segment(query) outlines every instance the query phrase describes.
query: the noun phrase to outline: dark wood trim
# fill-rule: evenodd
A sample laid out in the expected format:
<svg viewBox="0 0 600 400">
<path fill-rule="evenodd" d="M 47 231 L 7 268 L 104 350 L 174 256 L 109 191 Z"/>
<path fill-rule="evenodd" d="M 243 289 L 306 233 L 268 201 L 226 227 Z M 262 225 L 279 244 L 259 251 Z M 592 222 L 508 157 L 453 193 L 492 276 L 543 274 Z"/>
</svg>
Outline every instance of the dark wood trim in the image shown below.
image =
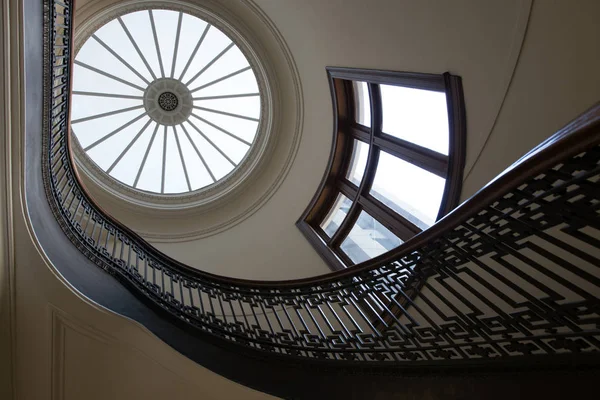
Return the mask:
<svg viewBox="0 0 600 400">
<path fill-rule="evenodd" d="M 368 87 L 370 99 L 371 111 L 371 130 L 368 143 L 369 147 L 369 154 L 367 159 L 366 168 L 360 185 L 358 189 L 358 194 L 362 193 L 369 188 L 374 177 L 376 166 L 378 163 L 379 153 L 373 145 L 374 132 L 380 129 L 382 120 L 379 87 L 373 84 L 369 84 Z M 337 249 L 353 227 L 360 213 L 360 204 L 357 198 L 353 198 L 353 203 L 345 219 L 333 236 L 330 244 L 330 248 Z M 352 107 L 354 110 L 356 107 Z"/>
<path fill-rule="evenodd" d="M 296 225 L 301 232 L 316 251 L 318 255 L 322 258 L 332 271 L 340 271 L 346 268 L 337 258 L 333 252 L 321 241 L 321 239 L 309 224 L 303 221 L 298 221 Z"/>
<path fill-rule="evenodd" d="M 318 190 L 308 207 L 296 224 L 312 245 L 334 271 L 344 267 L 342 262 L 349 266 L 354 265 L 339 247 L 353 227 L 361 211 L 365 211 L 405 242 L 422 231 L 418 226 L 370 195 L 381 150 L 446 179 L 446 185 L 440 209 L 440 217 L 456 206 L 460 193 L 464 163 L 464 131 L 465 127 L 463 98 L 460 78 L 447 74 L 441 75 L 327 67 L 334 114 L 334 138 L 327 169 Z M 450 138 L 449 143 L 449 157 L 418 145 L 382 132 L 382 104 L 380 84 L 400 85 L 406 87 L 445 92 L 447 97 Z M 330 239 L 319 226 L 335 203 L 339 192 L 353 201 L 346 217 Z M 367 143 L 369 147 L 366 168 L 359 188 L 345 178 L 352 159 L 355 139 Z M 368 82 L 371 111 L 371 125 L 367 127 L 356 123 L 356 105 L 352 81 Z"/>
<path fill-rule="evenodd" d="M 446 180 L 446 185 L 439 213 L 437 219 L 440 219 L 454 209 L 459 204 L 462 184 L 466 153 L 466 112 L 464 104 L 464 96 L 461 77 L 451 75 L 446 72 L 443 76 L 446 88 L 446 93 L 450 134 L 449 147 L 448 164 Z"/>
<path fill-rule="evenodd" d="M 398 138 L 392 138 L 374 137 L 374 145 L 378 147 L 382 150 L 430 172 L 443 178 L 447 178 L 448 157 L 444 155 Z"/>
<path fill-rule="evenodd" d="M 330 249 L 337 249 L 353 227 L 360 213 L 361 209 L 360 204 L 353 198 L 353 203 L 346 216 L 344 220 L 332 237 L 330 243 L 329 242 Z"/>
<path fill-rule="evenodd" d="M 388 207 L 370 194 L 359 196 L 359 202 L 369 214 L 376 218 L 385 226 L 403 241 L 406 241 L 422 231 L 419 227 L 404 217 Z"/>
<path fill-rule="evenodd" d="M 355 199 L 358 195 L 358 188 L 351 182 L 346 179 L 342 179 L 337 183 L 339 188 L 340 192 L 350 199 Z"/>
<path fill-rule="evenodd" d="M 322 219 L 332 205 L 336 198 L 335 187 L 335 181 L 338 179 L 341 172 L 346 170 L 351 157 L 351 150 L 349 151 L 348 146 L 352 147 L 353 141 L 339 129 L 338 120 L 334 117 L 334 135 L 326 172 L 321 181 L 318 189 L 308 206 L 295 224 L 300 227 L 302 223 L 307 223 L 315 225 L 315 221 Z M 332 106 L 334 115 L 342 114 L 347 120 L 352 112 L 346 98 L 347 89 L 344 82 L 340 80 L 335 81 L 330 75 L 329 77 L 330 89 L 332 97 Z M 303 232 L 311 231 L 313 230 L 303 230 Z"/>
<path fill-rule="evenodd" d="M 318 217 L 322 218 L 332 205 L 337 195 L 333 192 L 335 180 L 333 177 L 337 175 L 345 161 L 338 161 L 342 157 L 346 158 L 345 144 L 346 138 L 339 128 L 339 118 L 341 110 L 346 121 L 353 117 L 353 110 L 349 107 L 346 95 L 348 91 L 341 80 L 336 81 L 331 73 L 327 70 L 328 81 L 332 99 L 333 123 L 333 129 L 334 135 L 326 171 L 313 198 L 296 223 L 297 227 L 329 267 L 334 271 L 340 271 L 346 268 L 315 231 L 314 225 L 320 228 L 319 223 L 315 223 Z"/>
<path fill-rule="evenodd" d="M 408 72 L 398 72 L 382 70 L 336 67 L 327 67 L 328 73 L 334 78 L 343 79 L 353 81 L 362 81 L 375 84 L 386 84 L 395 85 L 419 89 L 423 89 L 435 91 L 444 92 L 445 88 L 444 80 L 442 76 L 437 74 L 416 73 Z"/>
<path fill-rule="evenodd" d="M 355 138 L 355 139 L 360 140 L 368 144 L 370 140 L 370 129 L 358 124 L 354 123 L 349 123 L 345 122 L 343 128 L 347 133 Z"/>
</svg>

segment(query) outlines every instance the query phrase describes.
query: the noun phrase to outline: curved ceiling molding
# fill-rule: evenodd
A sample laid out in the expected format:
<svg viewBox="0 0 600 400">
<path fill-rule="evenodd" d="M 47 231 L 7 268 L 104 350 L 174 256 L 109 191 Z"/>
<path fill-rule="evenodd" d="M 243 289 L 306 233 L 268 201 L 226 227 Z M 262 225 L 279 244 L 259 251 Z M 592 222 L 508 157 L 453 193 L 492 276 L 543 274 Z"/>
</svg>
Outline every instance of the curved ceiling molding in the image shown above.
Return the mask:
<svg viewBox="0 0 600 400">
<path fill-rule="evenodd" d="M 256 129 L 256 136 L 248 150 L 248 154 L 236 165 L 234 170 L 221 179 L 217 176 L 216 182 L 212 184 L 194 191 L 190 190 L 185 193 L 169 194 L 162 194 L 163 190 L 139 190 L 113 177 L 114 172 L 109 174 L 110 170 L 118 170 L 119 166 L 113 164 L 108 168 L 109 162 L 103 167 L 98 165 L 103 161 L 108 161 L 104 153 L 114 144 L 111 137 L 111 143 L 98 141 L 90 144 L 90 140 L 79 142 L 89 136 L 94 137 L 98 136 L 96 131 L 102 128 L 95 129 L 98 125 L 95 120 L 91 124 L 87 121 L 94 117 L 74 118 L 73 150 L 77 164 L 96 184 L 118 198 L 123 199 L 135 205 L 155 209 L 177 209 L 198 207 L 216 201 L 230 193 L 246 179 L 252 176 L 253 171 L 260 163 L 261 158 L 265 156 L 269 148 L 270 141 L 277 140 L 271 137 L 272 125 L 273 125 L 272 116 L 277 114 L 277 103 L 273 102 L 274 97 L 273 90 L 276 90 L 269 84 L 273 79 L 267 69 L 263 67 L 262 57 L 253 52 L 253 47 L 238 30 L 234 28 L 234 24 L 228 23 L 228 18 L 223 18 L 207 9 L 191 6 L 184 2 L 157 2 L 153 1 L 133 2 L 129 1 L 108 7 L 96 12 L 82 23 L 78 25 L 75 34 L 76 58 L 76 71 L 74 82 L 74 92 L 76 96 L 74 101 L 73 112 L 82 110 L 84 113 L 95 106 L 100 106 L 106 108 L 106 104 L 89 104 L 91 100 L 95 100 L 103 98 L 88 96 L 89 91 L 77 91 L 81 89 L 91 87 L 98 88 L 98 84 L 91 85 L 86 79 L 98 76 L 94 71 L 89 77 L 84 75 L 78 80 L 77 72 L 91 74 L 87 72 L 95 66 L 90 64 L 97 63 L 98 59 L 90 46 L 98 43 L 108 48 L 113 44 L 110 40 L 115 38 L 110 36 L 102 36 L 100 31 L 109 25 L 118 25 L 117 18 L 121 21 L 131 34 L 135 37 L 136 32 L 132 31 L 132 27 L 138 28 L 138 33 L 142 32 L 144 27 L 137 26 L 145 23 L 150 25 L 150 18 L 146 22 L 139 16 L 131 15 L 137 11 L 156 10 L 175 11 L 182 12 L 186 17 L 184 22 L 200 24 L 207 23 L 213 27 L 212 32 L 222 32 L 227 35 L 223 38 L 210 34 L 201 36 L 200 44 L 211 45 L 211 41 L 231 39 L 231 45 L 224 49 L 228 50 L 232 45 L 241 51 L 242 55 L 250 65 L 252 70 L 249 74 L 254 73 L 262 99 L 259 112 L 262 117 Z M 195 68 L 201 51 L 193 54 L 189 61 L 195 60 L 190 64 L 191 68 L 183 70 L 182 77 L 191 78 L 187 84 L 197 79 L 201 73 L 209 68 L 203 68 L 194 76 Z M 169 125 L 155 114 L 151 107 L 144 107 L 148 115 L 152 119 L 159 123 L 160 127 L 153 150 L 161 140 L 163 132 L 162 126 Z M 154 93 L 157 85 L 161 88 L 169 83 L 156 80 L 150 83 L 144 94 L 144 106 L 148 104 L 147 97 Z M 131 133 L 137 130 L 137 125 L 145 119 L 129 126 L 125 124 L 122 131 L 116 130 L 106 136 L 110 136 L 114 133 L 124 137 L 132 136 Z M 176 87 L 179 80 L 165 80 L 171 83 L 170 93 L 184 92 L 189 90 L 185 84 L 181 83 Z M 188 115 L 182 115 L 179 122 L 186 122 L 188 129 L 192 134 L 196 133 L 192 128 L 202 122 L 194 119 L 193 124 Z M 166 69 L 170 69 L 170 60 L 163 60 L 155 61 L 154 69 L 157 74 L 164 69 L 162 64 L 168 65 Z M 158 35 L 156 45 L 164 50 L 164 35 Z M 131 117 L 143 111 L 139 109 L 130 111 L 123 115 Z M 98 120 L 107 125 L 107 117 L 114 118 L 116 114 L 109 112 L 106 117 Z M 113 64 L 104 62 L 105 68 L 101 71 L 111 73 L 113 69 L 106 71 Z M 154 129 L 153 125 L 145 129 L 147 136 L 153 136 L 146 131 Z M 157 32 L 161 32 L 157 17 L 152 21 L 156 20 Z M 122 85 L 116 81 L 117 89 L 123 92 Z M 165 137 L 173 133 L 169 130 L 164 131 Z M 148 59 L 152 63 L 150 55 L 146 54 L 144 60 Z M 207 143 L 200 141 L 198 145 L 202 150 L 202 145 Z M 128 103 L 133 104 L 136 100 L 127 99 Z M 84 124 L 82 128 L 77 124 L 80 120 Z M 145 169 L 140 184 L 144 181 Z M 204 112 L 196 110 L 191 114 Z M 217 66 L 218 70 L 222 69 L 223 65 Z M 136 82 L 143 85 L 139 78 Z M 208 25 L 202 25 L 200 31 Z M 157 69 L 159 63 L 161 67 L 159 72 Z M 138 86 L 130 82 L 129 86 Z M 111 88 L 107 88 L 102 91 L 110 91 Z M 81 144 L 87 146 L 84 151 Z M 146 187 L 150 183 L 146 178 Z M 91 37 L 97 40 L 90 42 Z M 97 69 L 103 69 L 98 64 Z M 227 164 L 227 160 L 221 160 Z M 138 34 L 137 40 L 141 39 Z M 98 148 L 105 145 L 103 149 Z M 102 41 L 101 36 L 106 42 Z"/>
<path fill-rule="evenodd" d="M 463 178 L 463 182 L 466 181 L 477 162 L 485 147 L 493 131 L 501 111 L 518 64 L 525 38 L 534 0 L 526 0 L 521 3 L 516 20 L 513 33 L 513 40 L 510 48 L 510 52 L 506 62 L 505 68 L 506 72 L 503 78 L 501 96 L 497 97 L 495 109 L 497 110 L 488 123 L 489 129 L 484 129 L 477 140 L 477 143 L 470 143 L 469 146 L 474 146 L 478 150 L 467 153 L 475 155 L 470 159 L 466 160 Z"/>
<path fill-rule="evenodd" d="M 244 51 L 257 73 L 263 99 L 261 111 L 270 110 L 270 116 L 263 126 L 272 133 L 260 145 L 260 154 L 247 157 L 252 166 L 235 170 L 221 182 L 210 186 L 203 190 L 170 197 L 143 193 L 125 185 L 110 177 L 83 154 L 81 147 L 75 143 L 72 148 L 83 183 L 103 208 L 150 241 L 157 242 L 176 242 L 194 240 L 222 232 L 240 223 L 262 207 L 277 190 L 287 175 L 294 161 L 302 133 L 304 107 L 300 79 L 293 57 L 281 34 L 274 24 L 256 4 L 249 0 L 227 3 L 227 7 L 216 1 L 168 1 L 126 1 L 106 0 L 86 4 L 77 10 L 75 42 L 78 46 L 104 23 L 116 15 L 151 7 L 173 9 L 193 13 L 227 33 Z"/>
</svg>

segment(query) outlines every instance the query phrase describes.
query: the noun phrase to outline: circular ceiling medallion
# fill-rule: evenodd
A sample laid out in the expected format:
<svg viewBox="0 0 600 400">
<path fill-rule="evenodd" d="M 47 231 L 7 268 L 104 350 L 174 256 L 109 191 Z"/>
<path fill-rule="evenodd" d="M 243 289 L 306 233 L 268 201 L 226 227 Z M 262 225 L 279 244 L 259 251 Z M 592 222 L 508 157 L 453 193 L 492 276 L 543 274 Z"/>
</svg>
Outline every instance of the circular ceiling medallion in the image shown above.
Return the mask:
<svg viewBox="0 0 600 400">
<path fill-rule="evenodd" d="M 115 15 L 101 26 L 89 33 L 75 56 L 71 126 L 78 146 L 95 167 L 130 191 L 168 197 L 188 195 L 217 186 L 250 165 L 247 159 L 261 155 L 253 151 L 257 142 L 265 143 L 261 135 L 267 134 L 264 124 L 263 87 L 255 72 L 255 65 L 233 38 L 211 23 L 186 11 L 150 8 Z"/>
<path fill-rule="evenodd" d="M 174 93 L 170 92 L 163 92 L 158 98 L 158 104 L 162 110 L 169 112 L 174 111 L 177 107 L 179 105 L 179 101 L 177 96 Z"/>
<path fill-rule="evenodd" d="M 189 89 L 181 82 L 177 80 L 169 78 L 161 78 L 151 83 L 146 89 L 143 98 L 144 108 L 150 118 L 161 125 L 173 126 L 181 124 L 188 120 L 193 110 L 193 99 Z"/>
</svg>

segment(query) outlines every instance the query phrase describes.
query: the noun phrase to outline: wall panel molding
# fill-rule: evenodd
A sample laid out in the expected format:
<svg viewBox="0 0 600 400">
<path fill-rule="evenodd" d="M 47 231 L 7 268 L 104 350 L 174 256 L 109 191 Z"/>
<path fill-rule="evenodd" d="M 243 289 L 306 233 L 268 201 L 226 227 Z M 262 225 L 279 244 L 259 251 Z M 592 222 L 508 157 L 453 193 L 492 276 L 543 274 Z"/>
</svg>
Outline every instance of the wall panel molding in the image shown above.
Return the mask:
<svg viewBox="0 0 600 400">
<path fill-rule="evenodd" d="M 15 361 L 16 338 L 15 265 L 13 208 L 12 165 L 13 159 L 11 150 L 13 146 L 12 140 L 20 125 L 14 121 L 19 121 L 20 101 L 19 91 L 20 83 L 19 69 L 21 58 L 20 37 L 21 17 L 20 8 L 21 4 L 20 0 L 3 0 L 0 9 L 0 59 L 1 65 L 0 92 L 2 96 L 0 103 L 0 255 L 0 397 L 9 396 L 16 400 Z"/>
<path fill-rule="evenodd" d="M 172 400 L 194 398 L 211 399 L 232 398 L 255 399 L 272 398 L 265 394 L 230 381 L 204 369 L 193 362 L 175 353 L 155 337 L 137 329 L 132 330 L 122 325 L 107 324 L 105 329 L 117 332 L 117 336 L 89 324 L 81 319 L 52 303 L 47 303 L 48 322 L 50 326 L 50 354 L 51 400 L 79 400 L 83 398 L 90 399 L 89 394 L 93 392 L 92 399 L 129 399 L 134 391 L 139 398 L 168 398 Z M 132 344 L 132 340 L 138 342 L 140 346 Z"/>
</svg>

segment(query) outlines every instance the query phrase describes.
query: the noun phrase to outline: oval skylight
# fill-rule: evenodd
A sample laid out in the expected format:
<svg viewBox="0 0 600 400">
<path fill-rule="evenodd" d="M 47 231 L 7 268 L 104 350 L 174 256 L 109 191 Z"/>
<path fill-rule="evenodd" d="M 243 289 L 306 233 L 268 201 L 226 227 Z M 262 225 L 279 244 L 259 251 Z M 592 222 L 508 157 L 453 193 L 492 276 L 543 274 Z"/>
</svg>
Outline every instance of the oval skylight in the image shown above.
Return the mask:
<svg viewBox="0 0 600 400">
<path fill-rule="evenodd" d="M 187 193 L 212 185 L 227 176 L 241 163 L 254 142 L 261 114 L 261 97 L 257 79 L 246 57 L 234 42 L 219 29 L 196 17 L 184 12 L 153 9 L 129 13 L 112 20 L 93 33 L 85 42 L 75 57 L 71 122 L 73 132 L 85 153 L 105 172 L 119 181 L 138 190 L 161 194 Z"/>
</svg>

